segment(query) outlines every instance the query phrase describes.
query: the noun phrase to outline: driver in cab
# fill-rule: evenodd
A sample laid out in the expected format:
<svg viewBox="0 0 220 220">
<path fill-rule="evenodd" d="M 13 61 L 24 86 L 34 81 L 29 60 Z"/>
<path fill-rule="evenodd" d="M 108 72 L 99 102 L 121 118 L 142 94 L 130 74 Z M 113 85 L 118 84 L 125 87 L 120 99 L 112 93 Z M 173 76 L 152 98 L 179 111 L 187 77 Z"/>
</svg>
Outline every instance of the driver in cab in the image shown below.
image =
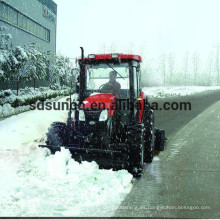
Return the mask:
<svg viewBox="0 0 220 220">
<path fill-rule="evenodd" d="M 115 71 L 111 71 L 109 74 L 109 82 L 105 84 L 104 85 L 101 90 L 103 91 L 101 92 L 105 92 L 103 93 L 108 92 L 113 94 L 117 97 L 115 98 L 119 98 L 119 95 L 121 87 L 120 82 L 119 84 L 116 80 L 117 73 Z"/>
</svg>

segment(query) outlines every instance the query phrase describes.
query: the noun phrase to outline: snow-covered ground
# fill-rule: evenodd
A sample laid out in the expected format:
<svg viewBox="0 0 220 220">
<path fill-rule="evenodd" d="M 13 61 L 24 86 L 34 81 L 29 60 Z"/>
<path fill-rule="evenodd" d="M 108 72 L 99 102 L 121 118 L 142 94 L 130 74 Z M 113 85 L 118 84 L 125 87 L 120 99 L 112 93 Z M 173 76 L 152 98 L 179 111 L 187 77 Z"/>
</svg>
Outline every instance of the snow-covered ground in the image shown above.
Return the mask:
<svg viewBox="0 0 220 220">
<path fill-rule="evenodd" d="M 143 90 L 147 96 L 157 98 L 162 98 L 174 96 L 187 96 L 192 95 L 198 93 L 215 90 L 220 90 L 220 86 L 177 86 L 175 87 L 144 87 Z"/>
<path fill-rule="evenodd" d="M 69 151 L 64 149 L 52 156 L 49 150 L 40 148 L 39 149 L 38 144 L 43 144 L 45 140 L 45 135 L 50 124 L 54 121 L 65 121 L 67 116 L 67 111 L 42 111 L 36 110 L 19 114 L 6 119 L 0 122 L 0 217 L 5 216 L 77 216 L 77 217 L 84 216 L 112 216 L 117 207 L 131 188 L 132 175 L 124 170 L 116 171 L 99 169 L 95 162 L 90 163 L 86 162 L 80 164 L 72 159 Z"/>
<path fill-rule="evenodd" d="M 0 217 L 7 216 L 52 216 L 65 217 L 69 216 L 84 217 L 111 217 L 126 195 L 132 189 L 132 175 L 125 170 L 116 171 L 99 169 L 98 165 L 94 162 L 90 163 L 86 162 L 80 164 L 72 159 L 68 150 L 63 149 L 52 156 L 48 149 L 39 148 L 38 145 L 44 143 L 47 130 L 50 124 L 54 121 L 66 121 L 67 111 L 44 111 L 36 110 L 19 114 L 6 119 L 0 122 Z M 220 87 L 154 87 L 150 88 L 144 88 L 145 93 L 152 97 L 184 96 L 207 91 L 220 89 Z M 66 97 L 58 101 L 65 101 Z M 157 156 L 154 161 L 159 159 Z"/>
</svg>

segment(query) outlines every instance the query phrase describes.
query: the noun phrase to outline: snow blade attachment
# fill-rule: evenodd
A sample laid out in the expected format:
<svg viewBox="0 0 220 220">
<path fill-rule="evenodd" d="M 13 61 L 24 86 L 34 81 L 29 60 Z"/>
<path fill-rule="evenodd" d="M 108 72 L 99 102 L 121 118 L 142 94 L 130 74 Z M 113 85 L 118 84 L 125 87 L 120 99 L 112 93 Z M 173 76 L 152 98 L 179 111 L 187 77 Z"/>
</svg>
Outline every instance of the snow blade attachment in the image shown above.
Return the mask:
<svg viewBox="0 0 220 220">
<path fill-rule="evenodd" d="M 118 169 L 125 168 L 126 163 L 126 159 L 127 158 L 123 157 L 124 153 L 123 150 L 110 150 L 91 148 L 87 148 L 81 147 L 80 148 L 78 144 L 70 144 L 72 145 L 63 146 L 43 145 L 39 145 L 39 147 L 46 148 L 50 150 L 52 154 L 55 154 L 56 152 L 61 150 L 61 147 L 65 147 L 64 148 L 69 150 L 72 155 L 73 159 L 79 162 L 86 161 L 90 162 L 95 161 L 100 167 L 101 168 L 109 168 Z"/>
</svg>

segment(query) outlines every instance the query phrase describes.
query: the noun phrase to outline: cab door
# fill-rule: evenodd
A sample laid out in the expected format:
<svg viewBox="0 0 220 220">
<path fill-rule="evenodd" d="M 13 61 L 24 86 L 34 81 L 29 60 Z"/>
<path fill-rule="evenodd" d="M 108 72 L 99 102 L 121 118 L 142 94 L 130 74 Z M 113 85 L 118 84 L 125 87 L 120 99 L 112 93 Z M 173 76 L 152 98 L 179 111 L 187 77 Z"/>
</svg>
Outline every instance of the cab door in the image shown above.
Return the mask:
<svg viewBox="0 0 220 220">
<path fill-rule="evenodd" d="M 144 94 L 141 90 L 140 79 L 140 64 L 138 61 L 134 61 L 134 59 L 131 63 L 131 73 L 130 77 L 131 81 L 130 86 L 130 94 L 131 100 L 130 100 L 133 104 L 133 108 L 131 112 L 131 119 L 133 122 L 134 123 L 141 123 L 142 121 L 143 113 L 144 107 L 143 109 L 144 103 L 144 98 L 145 98 Z"/>
</svg>

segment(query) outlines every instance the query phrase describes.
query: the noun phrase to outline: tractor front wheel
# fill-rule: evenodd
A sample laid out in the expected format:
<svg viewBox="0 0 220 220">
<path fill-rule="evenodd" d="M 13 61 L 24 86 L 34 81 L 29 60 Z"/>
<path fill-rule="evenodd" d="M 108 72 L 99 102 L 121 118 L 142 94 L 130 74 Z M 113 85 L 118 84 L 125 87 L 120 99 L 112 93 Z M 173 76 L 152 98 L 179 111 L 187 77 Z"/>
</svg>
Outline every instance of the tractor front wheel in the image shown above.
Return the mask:
<svg viewBox="0 0 220 220">
<path fill-rule="evenodd" d="M 65 123 L 57 122 L 53 122 L 55 123 L 52 123 L 48 130 L 47 137 L 46 145 L 60 146 L 64 146 L 68 144 L 69 137 L 69 133 L 67 127 Z"/>
</svg>

